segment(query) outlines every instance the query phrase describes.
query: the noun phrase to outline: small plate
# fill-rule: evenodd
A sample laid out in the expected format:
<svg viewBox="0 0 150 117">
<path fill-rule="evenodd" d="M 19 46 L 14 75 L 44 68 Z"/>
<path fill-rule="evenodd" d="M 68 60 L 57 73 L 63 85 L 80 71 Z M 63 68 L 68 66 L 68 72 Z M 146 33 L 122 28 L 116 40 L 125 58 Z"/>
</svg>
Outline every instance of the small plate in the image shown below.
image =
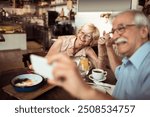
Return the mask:
<svg viewBox="0 0 150 117">
<path fill-rule="evenodd" d="M 102 78 L 104 79 L 97 80 L 93 79 L 93 77 L 91 73 L 89 76 L 89 79 L 95 82 L 105 81 L 106 79 L 106 77 Z"/>
</svg>

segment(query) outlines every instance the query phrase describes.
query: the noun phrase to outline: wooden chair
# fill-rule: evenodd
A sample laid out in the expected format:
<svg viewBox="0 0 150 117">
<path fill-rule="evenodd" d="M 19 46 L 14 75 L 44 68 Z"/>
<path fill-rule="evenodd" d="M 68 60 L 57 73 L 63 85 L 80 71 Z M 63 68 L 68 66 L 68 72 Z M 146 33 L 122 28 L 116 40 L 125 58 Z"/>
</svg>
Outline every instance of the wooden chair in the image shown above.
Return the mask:
<svg viewBox="0 0 150 117">
<path fill-rule="evenodd" d="M 30 55 L 33 54 L 41 56 L 45 57 L 44 56 L 48 53 L 46 52 L 35 52 L 31 53 L 27 53 L 22 55 L 22 60 L 24 64 L 24 67 L 28 67 L 31 63 L 30 59 Z"/>
</svg>

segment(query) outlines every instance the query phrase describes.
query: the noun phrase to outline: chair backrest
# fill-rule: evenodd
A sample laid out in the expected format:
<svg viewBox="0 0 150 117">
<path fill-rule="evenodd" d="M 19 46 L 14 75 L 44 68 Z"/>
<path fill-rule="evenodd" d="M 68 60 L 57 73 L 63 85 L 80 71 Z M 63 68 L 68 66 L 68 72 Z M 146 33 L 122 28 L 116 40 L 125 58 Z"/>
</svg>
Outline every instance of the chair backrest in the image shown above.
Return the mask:
<svg viewBox="0 0 150 117">
<path fill-rule="evenodd" d="M 33 54 L 41 56 L 44 56 L 42 57 L 46 56 L 47 53 L 45 52 L 35 52 L 31 53 L 26 53 L 22 55 L 22 62 L 24 63 L 24 67 L 29 67 L 29 66 L 31 63 L 30 59 L 30 55 Z"/>
</svg>

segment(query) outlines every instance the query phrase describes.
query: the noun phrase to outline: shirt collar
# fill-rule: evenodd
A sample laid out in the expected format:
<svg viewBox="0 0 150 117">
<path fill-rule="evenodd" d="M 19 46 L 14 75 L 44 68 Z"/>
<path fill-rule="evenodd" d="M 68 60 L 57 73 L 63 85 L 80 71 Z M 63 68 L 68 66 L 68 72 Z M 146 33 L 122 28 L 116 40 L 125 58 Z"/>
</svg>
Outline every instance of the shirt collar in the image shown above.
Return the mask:
<svg viewBox="0 0 150 117">
<path fill-rule="evenodd" d="M 138 69 L 146 56 L 150 51 L 150 41 L 149 41 L 145 43 L 130 57 L 127 61 L 127 58 L 124 58 L 123 63 L 125 64 L 129 61 Z"/>
<path fill-rule="evenodd" d="M 73 43 L 70 43 L 68 48 L 70 48 L 74 47 L 76 39 L 76 36 L 72 37 L 71 36 L 72 42 Z"/>
</svg>

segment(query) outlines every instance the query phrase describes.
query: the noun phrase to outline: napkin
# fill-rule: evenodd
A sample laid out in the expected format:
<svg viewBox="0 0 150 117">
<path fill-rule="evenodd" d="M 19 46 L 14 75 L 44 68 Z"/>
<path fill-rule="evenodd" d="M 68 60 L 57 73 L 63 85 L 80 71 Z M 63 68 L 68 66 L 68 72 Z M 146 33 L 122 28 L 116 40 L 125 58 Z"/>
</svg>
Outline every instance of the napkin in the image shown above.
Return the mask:
<svg viewBox="0 0 150 117">
<path fill-rule="evenodd" d="M 111 95 L 112 95 L 113 91 L 115 87 L 116 86 L 111 84 L 101 82 L 97 83 L 98 84 L 93 83 L 92 87 L 105 93 L 107 93 Z"/>
</svg>

